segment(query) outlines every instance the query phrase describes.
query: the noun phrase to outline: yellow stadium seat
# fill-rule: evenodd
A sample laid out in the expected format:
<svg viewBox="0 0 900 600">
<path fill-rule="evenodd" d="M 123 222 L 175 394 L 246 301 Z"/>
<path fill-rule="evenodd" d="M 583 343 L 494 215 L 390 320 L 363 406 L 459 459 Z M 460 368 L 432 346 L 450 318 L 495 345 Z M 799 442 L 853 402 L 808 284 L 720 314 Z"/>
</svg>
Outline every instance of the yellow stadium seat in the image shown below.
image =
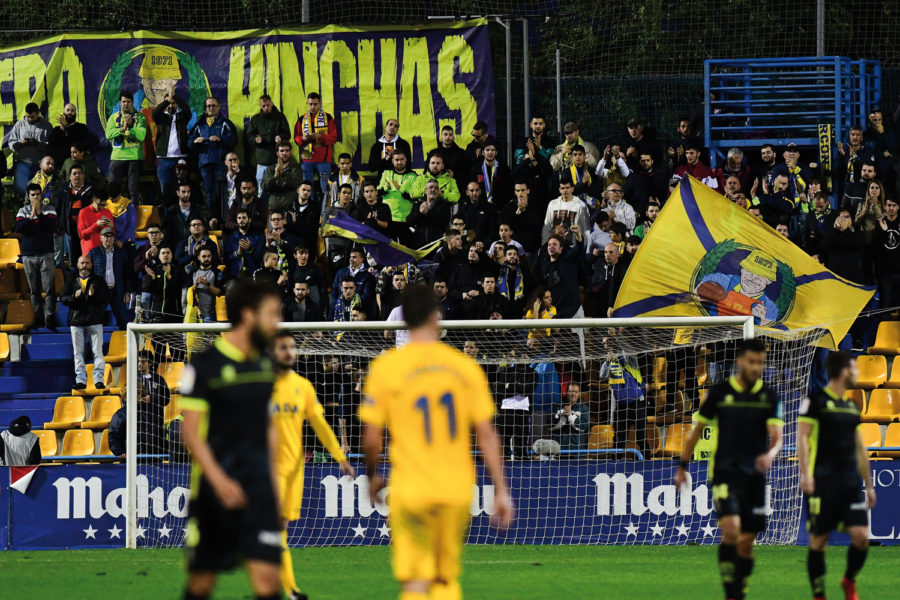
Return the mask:
<svg viewBox="0 0 900 600">
<path fill-rule="evenodd" d="M 869 349 L 869 353 L 895 355 L 900 353 L 900 321 L 884 321 L 879 324 L 875 342 Z"/>
<path fill-rule="evenodd" d="M 10 354 L 10 346 L 8 333 L 4 333 L 0 333 L 0 362 L 4 362 L 9 360 Z"/>
<path fill-rule="evenodd" d="M 42 457 L 52 457 L 57 455 L 59 450 L 56 431 L 36 430 L 31 431 L 37 436 L 38 436 Z"/>
<path fill-rule="evenodd" d="M 888 423 L 897 419 L 900 414 L 900 392 L 893 389 L 877 389 L 870 392 L 866 408 L 861 418 L 862 422 L 877 423 Z"/>
<path fill-rule="evenodd" d="M 108 350 L 105 359 L 106 363 L 112 365 L 119 365 L 125 363 L 127 358 L 126 351 L 126 331 L 114 331 L 111 335 Z"/>
<path fill-rule="evenodd" d="M 222 249 L 222 245 L 219 243 L 219 239 L 216 235 L 210 234 L 208 236 L 211 242 L 215 244 L 217 248 L 220 257 L 221 257 L 223 248 Z"/>
<path fill-rule="evenodd" d="M 656 389 L 661 389 L 665 387 L 666 383 L 666 368 L 667 362 L 665 357 L 656 357 L 654 361 L 653 380 Z"/>
<path fill-rule="evenodd" d="M 63 441 L 62 448 L 59 456 L 86 456 L 94 454 L 94 443 L 93 432 L 86 430 L 73 429 L 67 431 L 64 436 Z"/>
<path fill-rule="evenodd" d="M 869 389 L 878 387 L 886 381 L 887 377 L 887 362 L 885 356 L 877 355 L 861 355 L 857 358 L 857 362 L 859 369 L 859 376 L 857 380 L 857 384 L 860 388 Z"/>
<path fill-rule="evenodd" d="M 167 425 L 181 414 L 180 401 L 181 396 L 178 394 L 171 394 L 169 404 L 165 406 L 164 419 L 165 426 Z"/>
<path fill-rule="evenodd" d="M 864 446 L 868 448 L 873 448 L 882 446 L 882 440 L 880 426 L 876 423 L 862 423 L 859 428 L 863 441 Z"/>
<path fill-rule="evenodd" d="M 614 428 L 610 425 L 596 425 L 591 428 L 588 441 L 588 448 L 593 450 L 604 449 L 608 449 L 613 446 L 614 436 Z"/>
<path fill-rule="evenodd" d="M 18 269 L 22 269 L 25 267 L 22 264 L 17 262 L 20 254 L 20 247 L 19 240 L 14 238 L 4 238 L 0 240 L 0 267 L 7 266 L 11 266 Z"/>
<path fill-rule="evenodd" d="M 665 456 L 675 457 L 680 456 L 685 442 L 692 428 L 692 423 L 681 423 L 675 424 L 668 427 L 665 438 L 665 443 L 663 448 L 661 454 Z"/>
<path fill-rule="evenodd" d="M 73 390 L 72 393 L 76 395 L 100 395 L 106 393 L 108 388 L 112 385 L 112 367 L 108 364 L 105 365 L 103 381 L 107 389 L 99 390 L 96 388 L 93 374 L 94 364 L 87 364 L 86 367 L 87 382 L 86 383 L 87 387 L 83 390 Z"/>
<path fill-rule="evenodd" d="M 101 429 L 109 427 L 112 416 L 123 406 L 119 396 L 111 395 L 106 396 L 98 396 L 93 399 L 92 403 L 90 419 L 81 424 L 81 428 L 88 429 Z"/>
<path fill-rule="evenodd" d="M 146 239 L 148 235 L 146 231 L 150 223 L 154 223 L 159 224 L 161 221 L 157 207 L 149 205 L 136 205 L 136 239 Z"/>
<path fill-rule="evenodd" d="M 891 423 L 887 428 L 883 445 L 884 447 L 895 448 L 900 448 L 900 423 Z M 893 450 L 887 451 L 880 450 L 876 453 L 878 457 L 883 457 L 900 458 L 900 451 Z"/>
<path fill-rule="evenodd" d="M 110 450 L 108 437 L 109 433 L 109 429 L 104 429 L 101 435 L 99 446 L 96 452 L 96 455 L 107 456 L 112 456 L 113 454 L 111 450 Z"/>
<path fill-rule="evenodd" d="M 223 296 L 216 296 L 216 320 L 219 322 L 226 322 L 228 321 L 226 308 L 225 297 Z"/>
<path fill-rule="evenodd" d="M 9 303 L 3 325 L 0 325 L 0 332 L 19 333 L 25 333 L 34 320 L 34 313 L 33 306 L 30 300 L 17 300 Z"/>
<path fill-rule="evenodd" d="M 22 299 L 25 294 L 24 290 L 19 284 L 19 279 L 20 275 L 24 274 L 24 271 L 18 271 L 12 266 L 0 267 L 0 301 L 9 301 Z"/>
<path fill-rule="evenodd" d="M 852 399 L 862 413 L 865 410 L 866 402 L 866 392 L 861 389 L 851 389 L 846 391 L 849 399 Z"/>
<path fill-rule="evenodd" d="M 657 454 L 660 450 L 660 433 L 658 427 L 652 423 L 648 422 L 646 434 L 648 451 L 644 458 L 646 459 L 653 455 Z M 626 448 L 640 450 L 636 441 L 636 433 L 634 427 L 629 427 L 627 434 Z"/>
<path fill-rule="evenodd" d="M 886 382 L 883 385 L 883 387 L 890 388 L 900 388 L 900 356 L 893 357 L 890 375 Z"/>
<path fill-rule="evenodd" d="M 85 406 L 83 398 L 76 396 L 62 396 L 57 399 L 54 409 L 52 420 L 44 423 L 44 429 L 57 430 L 78 427 L 85 419 Z"/>
<path fill-rule="evenodd" d="M 163 377 L 172 392 L 178 388 L 184 367 L 184 362 L 164 362 L 159 364 L 158 373 Z"/>
</svg>

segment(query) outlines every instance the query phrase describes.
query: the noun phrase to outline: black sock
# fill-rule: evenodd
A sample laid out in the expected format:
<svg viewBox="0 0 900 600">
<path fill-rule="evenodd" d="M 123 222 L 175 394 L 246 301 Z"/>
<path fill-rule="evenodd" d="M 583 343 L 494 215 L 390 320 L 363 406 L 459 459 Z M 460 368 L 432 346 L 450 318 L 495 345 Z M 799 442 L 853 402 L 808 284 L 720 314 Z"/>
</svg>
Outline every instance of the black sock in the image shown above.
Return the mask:
<svg viewBox="0 0 900 600">
<path fill-rule="evenodd" d="M 856 576 L 862 568 L 867 557 L 868 547 L 860 549 L 851 544 L 848 549 L 847 560 L 847 568 L 845 574 L 846 578 L 851 581 L 855 581 Z"/>
<path fill-rule="evenodd" d="M 750 579 L 754 565 L 754 558 L 745 558 L 738 556 L 736 560 L 736 579 L 738 588 L 740 593 L 740 597 L 746 596 L 749 587 Z"/>
<path fill-rule="evenodd" d="M 735 545 L 723 543 L 719 546 L 718 556 L 719 560 L 720 574 L 725 592 L 726 598 L 737 600 L 738 592 L 739 588 L 736 570 L 737 549 Z"/>
<path fill-rule="evenodd" d="M 809 580 L 812 588 L 813 596 L 816 598 L 825 596 L 825 575 L 826 571 L 824 551 L 816 551 L 809 548 L 807 562 L 807 568 Z"/>
<path fill-rule="evenodd" d="M 209 596 L 207 595 L 196 595 L 190 592 L 189 590 L 185 589 L 183 597 L 183 600 L 208 600 Z"/>
</svg>

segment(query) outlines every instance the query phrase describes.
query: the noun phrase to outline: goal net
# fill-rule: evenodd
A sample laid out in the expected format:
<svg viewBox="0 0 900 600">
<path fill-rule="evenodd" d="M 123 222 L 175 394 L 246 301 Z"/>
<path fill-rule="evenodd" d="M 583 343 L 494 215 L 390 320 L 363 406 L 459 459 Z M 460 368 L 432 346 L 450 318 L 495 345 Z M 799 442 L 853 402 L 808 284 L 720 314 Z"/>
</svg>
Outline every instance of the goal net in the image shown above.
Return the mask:
<svg viewBox="0 0 900 600">
<path fill-rule="evenodd" d="M 688 489 L 678 490 L 672 483 L 680 452 L 707 389 L 733 372 L 737 342 L 755 333 L 745 318 L 702 318 L 672 319 L 606 319 L 443 322 L 442 339 L 476 359 L 487 373 L 497 410 L 496 423 L 504 448 L 506 470 L 518 516 L 511 530 L 498 533 L 488 525 L 493 509 L 493 488 L 478 458 L 468 543 L 581 544 L 666 544 L 711 543 L 720 540 L 707 481 L 707 462 L 715 441 L 715 431 L 706 431 L 694 454 Z M 351 323 L 282 324 L 294 335 L 299 351 L 295 370 L 314 384 L 328 420 L 358 471 L 355 477 L 344 476 L 308 426 L 304 433 L 305 479 L 301 518 L 288 526 L 291 546 L 374 545 L 390 543 L 386 489 L 376 503 L 370 502 L 360 449 L 360 423 L 356 417 L 368 365 L 380 352 L 404 340 L 403 324 L 355 322 Z M 185 360 L 208 347 L 228 326 L 224 324 L 130 324 L 128 337 L 127 388 L 128 441 L 126 494 L 128 547 L 176 547 L 184 544 L 191 466 L 180 438 L 179 379 Z M 764 543 L 787 544 L 795 542 L 800 525 L 801 499 L 795 455 L 795 423 L 800 400 L 806 393 L 819 330 L 773 334 L 757 330 L 769 345 L 764 380 L 777 391 L 785 409 L 785 447 L 768 476 L 766 503 L 769 526 L 759 539 Z M 165 381 L 171 393 L 167 406 L 159 390 L 156 373 Z"/>
</svg>

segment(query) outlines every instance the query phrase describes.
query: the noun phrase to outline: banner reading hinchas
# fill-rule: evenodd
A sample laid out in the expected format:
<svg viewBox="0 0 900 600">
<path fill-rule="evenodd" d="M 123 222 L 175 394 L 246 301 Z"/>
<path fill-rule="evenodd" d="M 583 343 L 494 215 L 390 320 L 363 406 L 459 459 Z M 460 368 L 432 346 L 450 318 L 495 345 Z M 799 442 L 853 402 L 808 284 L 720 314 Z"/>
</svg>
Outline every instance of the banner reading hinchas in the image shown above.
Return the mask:
<svg viewBox="0 0 900 600">
<path fill-rule="evenodd" d="M 495 132 L 491 56 L 485 19 L 435 26 L 400 27 L 283 29 L 214 33 L 153 32 L 65 34 L 22 46 L 0 50 L 0 133 L 5 133 L 25 112 L 26 103 L 37 102 L 53 124 L 67 102 L 77 104 L 79 121 L 86 122 L 99 143 L 95 151 L 102 166 L 108 162 L 109 147 L 103 132 L 108 116 L 117 109 L 119 90 L 134 92 L 135 106 L 149 116 L 171 84 L 190 106 L 194 120 L 203 113 L 206 96 L 215 95 L 221 102 L 223 111 L 243 133 L 244 123 L 259 110 L 258 97 L 267 93 L 285 114 L 291 127 L 305 111 L 306 94 L 316 91 L 322 95 L 324 109 L 335 117 L 339 131 L 335 153 L 349 152 L 359 169 L 367 161 L 369 148 L 379 137 L 388 118 L 399 118 L 401 137 L 411 143 L 415 165 L 422 165 L 425 154 L 437 145 L 439 131 L 445 124 L 454 127 L 459 145 L 464 147 L 471 139 L 470 131 L 476 120 L 486 121 L 490 132 Z"/>
</svg>

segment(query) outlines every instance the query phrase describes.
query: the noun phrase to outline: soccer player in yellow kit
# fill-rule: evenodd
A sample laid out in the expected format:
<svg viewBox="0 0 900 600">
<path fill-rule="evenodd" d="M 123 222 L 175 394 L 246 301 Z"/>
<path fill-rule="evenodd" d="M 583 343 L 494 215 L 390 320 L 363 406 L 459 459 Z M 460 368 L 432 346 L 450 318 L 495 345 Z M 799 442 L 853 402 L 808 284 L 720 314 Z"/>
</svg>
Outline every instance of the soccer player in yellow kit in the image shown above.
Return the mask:
<svg viewBox="0 0 900 600">
<path fill-rule="evenodd" d="M 475 361 L 439 340 L 439 308 L 431 290 L 417 285 L 406 289 L 401 307 L 409 332 L 409 344 L 385 352 L 371 363 L 358 416 L 365 425 L 363 436 L 370 493 L 373 500 L 383 484 L 378 468 L 385 428 L 389 429 L 391 473 L 389 499 L 394 575 L 402 585 L 401 600 L 456 600 L 463 596 L 458 582 L 461 548 L 469 521 L 475 475 L 470 433 L 473 429 L 495 488 L 494 525 L 506 529 L 512 518 L 512 504 L 503 474 L 499 445 L 492 423 L 494 408 L 485 373 Z"/>
<path fill-rule="evenodd" d="M 277 432 L 276 479 L 283 519 L 282 541 L 283 545 L 280 578 L 289 600 L 305 600 L 308 596 L 299 590 L 295 580 L 290 552 L 287 543 L 287 522 L 299 519 L 302 500 L 304 476 L 304 461 L 302 437 L 304 419 L 309 421 L 322 443 L 339 463 L 341 472 L 352 477 L 355 473 L 324 416 L 323 408 L 317 399 L 313 384 L 293 371 L 297 356 L 296 342 L 290 333 L 282 331 L 274 339 L 273 356 L 277 371 L 271 405 L 271 416 Z"/>
</svg>

